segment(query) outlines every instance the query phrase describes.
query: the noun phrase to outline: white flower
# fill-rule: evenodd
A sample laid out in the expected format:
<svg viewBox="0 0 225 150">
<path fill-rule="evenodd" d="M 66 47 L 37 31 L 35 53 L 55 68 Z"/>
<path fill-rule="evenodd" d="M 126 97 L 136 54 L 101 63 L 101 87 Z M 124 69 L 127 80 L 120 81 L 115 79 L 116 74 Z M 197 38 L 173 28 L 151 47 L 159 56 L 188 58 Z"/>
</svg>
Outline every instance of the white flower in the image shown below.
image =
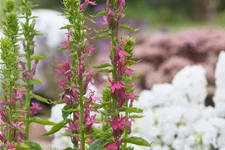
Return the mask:
<svg viewBox="0 0 225 150">
<path fill-rule="evenodd" d="M 51 145 L 52 148 L 56 148 L 57 150 L 61 150 L 66 148 L 69 147 L 73 147 L 73 145 L 69 137 L 65 137 L 61 136 L 60 137 L 54 138 Z"/>
<path fill-rule="evenodd" d="M 215 74 L 216 87 L 218 88 L 222 88 L 225 89 L 225 75 L 224 77 L 225 73 L 225 52 L 223 51 L 221 52 L 220 53 L 220 54 L 218 58 L 218 61 L 216 65 Z"/>
<path fill-rule="evenodd" d="M 176 150 L 182 150 L 184 145 L 184 139 L 182 138 L 179 138 L 175 139 L 172 143 L 172 147 Z"/>
<path fill-rule="evenodd" d="M 186 67 L 177 73 L 174 78 L 172 82 L 176 92 L 187 98 L 187 100 L 192 102 L 195 103 L 203 103 L 207 95 L 207 90 L 206 86 L 207 86 L 206 74 L 206 70 L 201 66 L 186 66 Z"/>
</svg>

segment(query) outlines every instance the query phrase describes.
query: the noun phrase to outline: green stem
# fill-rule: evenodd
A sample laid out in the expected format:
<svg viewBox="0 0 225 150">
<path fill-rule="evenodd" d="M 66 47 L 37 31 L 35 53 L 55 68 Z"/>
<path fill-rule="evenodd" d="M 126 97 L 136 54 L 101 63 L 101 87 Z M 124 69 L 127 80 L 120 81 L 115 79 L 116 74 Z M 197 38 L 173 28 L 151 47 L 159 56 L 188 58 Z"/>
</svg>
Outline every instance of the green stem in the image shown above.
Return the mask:
<svg viewBox="0 0 225 150">
<path fill-rule="evenodd" d="M 83 123 L 84 117 L 84 108 L 83 97 L 83 93 L 82 95 L 83 91 L 82 88 L 83 90 L 83 84 L 81 80 L 80 89 L 80 96 L 79 100 L 80 106 L 80 119 L 79 117 L 80 121 L 80 134 L 81 146 L 81 150 L 85 150 L 85 138 L 84 134 L 85 136 L 84 130 L 85 132 L 84 125 L 84 121 Z"/>
<path fill-rule="evenodd" d="M 26 99 L 25 105 L 26 107 L 26 115 L 25 130 L 26 140 L 29 140 L 29 132 L 30 116 L 30 95 L 31 91 L 29 81 L 29 79 L 27 79 L 27 84 Z M 31 72 L 31 61 L 30 54 L 30 50 L 29 46 L 31 45 L 27 44 L 27 56 L 26 54 L 27 62 L 27 68 L 28 70 L 26 71 Z"/>
<path fill-rule="evenodd" d="M 25 0 L 24 4 L 26 9 L 25 17 L 26 21 L 26 25 L 28 29 L 25 32 L 26 36 L 25 34 L 25 39 L 27 40 L 27 44 L 25 49 L 26 49 L 27 68 L 27 72 L 31 72 L 32 71 L 31 64 L 31 55 L 30 51 L 31 53 L 30 45 L 31 47 L 30 40 L 31 40 L 33 39 L 30 39 L 29 26 L 29 15 L 28 0 Z M 27 79 L 26 96 L 26 100 L 25 105 L 26 109 L 26 113 L 25 130 L 26 140 L 29 140 L 29 133 L 30 117 L 30 97 L 31 89 L 29 81 L 31 80 Z"/>
<path fill-rule="evenodd" d="M 129 129 L 128 131 L 129 127 L 127 126 L 125 126 L 124 137 L 125 138 L 127 138 L 129 133 L 128 134 Z M 125 117 L 126 121 L 128 121 L 129 117 L 129 113 L 127 112 L 125 113 L 126 119 Z M 124 149 L 128 148 L 127 147 L 127 143 L 125 141 L 124 143 Z M 126 105 L 125 103 L 126 106 L 124 107 L 128 108 L 128 104 L 129 100 L 126 100 Z"/>
<path fill-rule="evenodd" d="M 13 85 L 11 81 L 10 80 L 9 94 L 10 99 L 9 110 L 9 120 L 12 121 L 13 112 L 12 108 L 13 102 L 12 103 L 13 95 Z M 8 136 L 8 141 L 11 142 L 12 138 L 12 127 L 11 126 L 7 126 L 9 127 Z"/>
</svg>

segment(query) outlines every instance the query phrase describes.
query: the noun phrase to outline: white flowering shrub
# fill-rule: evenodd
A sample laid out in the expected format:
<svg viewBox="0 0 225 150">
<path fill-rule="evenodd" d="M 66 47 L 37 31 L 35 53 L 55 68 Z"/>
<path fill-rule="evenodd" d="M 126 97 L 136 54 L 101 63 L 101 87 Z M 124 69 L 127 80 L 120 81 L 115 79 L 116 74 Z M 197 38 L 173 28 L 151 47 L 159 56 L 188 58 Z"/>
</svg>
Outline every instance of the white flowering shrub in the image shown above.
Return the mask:
<svg viewBox="0 0 225 150">
<path fill-rule="evenodd" d="M 176 74 L 171 84 L 157 84 L 153 86 L 151 90 L 146 90 L 141 93 L 139 99 L 135 104 L 135 105 L 144 109 L 144 117 L 135 121 L 133 128 L 134 134 L 138 135 L 143 137 L 153 144 L 152 145 L 151 150 L 210 150 L 214 149 L 225 150 L 225 83 L 225 52 L 221 52 L 216 67 L 215 77 L 216 87 L 215 95 L 213 99 L 216 107 L 206 106 L 204 104 L 207 94 L 207 89 L 206 70 L 200 66 L 188 66 L 186 67 Z M 136 147 L 135 150 L 146 150 L 150 148 L 140 148 Z"/>
</svg>

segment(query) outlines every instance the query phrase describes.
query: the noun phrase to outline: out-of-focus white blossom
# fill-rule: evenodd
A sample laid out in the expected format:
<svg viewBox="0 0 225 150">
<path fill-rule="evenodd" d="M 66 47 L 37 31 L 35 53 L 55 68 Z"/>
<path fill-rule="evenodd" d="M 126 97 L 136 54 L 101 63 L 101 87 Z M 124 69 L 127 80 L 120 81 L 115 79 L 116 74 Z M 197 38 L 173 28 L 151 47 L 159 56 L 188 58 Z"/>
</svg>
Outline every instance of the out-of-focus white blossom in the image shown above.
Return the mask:
<svg viewBox="0 0 225 150">
<path fill-rule="evenodd" d="M 175 90 L 181 97 L 185 97 L 188 101 L 195 103 L 203 103 L 207 95 L 207 89 L 206 70 L 201 66 L 188 66 L 186 67 L 177 73 L 172 81 L 172 85 L 174 86 Z M 179 103 L 179 99 L 178 101 L 175 103 Z"/>
<path fill-rule="evenodd" d="M 218 63 L 217 64 L 215 78 L 216 76 L 216 92 L 214 98 L 215 107 L 209 106 L 205 106 L 205 102 L 207 94 L 207 87 L 206 72 L 204 68 L 200 66 L 188 66 L 186 67 L 176 74 L 171 84 L 157 84 L 153 86 L 151 90 L 146 90 L 141 93 L 138 101 L 134 105 L 144 109 L 144 118 L 135 120 L 132 130 L 134 135 L 137 134 L 152 143 L 151 150 L 161 150 L 165 149 L 184 150 L 208 150 L 212 147 L 216 149 L 223 150 L 225 147 L 225 96 L 225 52 L 221 52 Z"/>
</svg>

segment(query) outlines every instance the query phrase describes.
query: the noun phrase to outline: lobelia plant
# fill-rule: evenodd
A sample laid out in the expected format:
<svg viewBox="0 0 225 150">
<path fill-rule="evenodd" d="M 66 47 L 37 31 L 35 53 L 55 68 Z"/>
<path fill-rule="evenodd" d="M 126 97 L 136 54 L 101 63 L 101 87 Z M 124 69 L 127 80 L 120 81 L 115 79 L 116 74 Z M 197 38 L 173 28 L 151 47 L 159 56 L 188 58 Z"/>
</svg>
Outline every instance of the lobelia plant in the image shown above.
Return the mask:
<svg viewBox="0 0 225 150">
<path fill-rule="evenodd" d="M 97 31 L 99 33 L 94 37 L 95 39 L 104 38 L 110 36 L 111 40 L 111 50 L 110 54 L 111 64 L 102 64 L 95 67 L 100 72 L 104 72 L 109 74 L 108 80 L 111 86 L 107 86 L 103 91 L 102 96 L 103 101 L 98 107 L 102 109 L 101 114 L 102 131 L 95 129 L 102 136 L 94 142 L 99 147 L 95 149 L 105 148 L 108 150 L 117 150 L 121 149 L 125 150 L 132 149 L 132 146 L 128 145 L 128 143 L 137 145 L 150 147 L 150 145 L 147 141 L 140 137 L 130 136 L 133 119 L 142 117 L 139 115 L 134 115 L 137 113 L 142 113 L 142 110 L 133 106 L 133 102 L 137 99 L 134 93 L 134 88 L 132 84 L 133 74 L 133 70 L 129 67 L 135 63 L 133 56 L 133 52 L 132 47 L 135 43 L 133 39 L 129 37 L 119 38 L 119 29 L 122 28 L 133 31 L 137 31 L 128 25 L 120 24 L 124 14 L 125 0 L 107 0 L 106 3 L 105 9 L 97 14 L 96 17 L 100 17 L 103 16 L 103 20 L 102 24 L 108 25 L 108 28 Z"/>
<path fill-rule="evenodd" d="M 0 125 L 1 123 L 0 130 L 1 128 L 0 134 L 0 138 L 1 142 L 0 143 L 1 149 L 14 149 L 18 142 L 24 141 L 25 135 L 23 131 L 24 125 L 22 121 L 18 118 L 22 118 L 22 114 L 17 111 L 22 103 L 22 99 L 23 89 L 18 84 L 19 74 L 18 63 L 19 65 L 18 45 L 17 47 L 18 37 L 18 33 L 19 29 L 17 16 L 14 10 L 14 4 L 12 0 L 7 0 L 5 8 L 5 19 L 4 23 L 3 34 L 6 36 L 0 40 L 1 58 L 2 62 L 1 63 L 1 85 L 4 94 L 1 96 L 0 117 Z"/>
<path fill-rule="evenodd" d="M 19 54 L 17 45 L 19 28 L 17 16 L 14 10 L 14 1 L 8 0 L 6 4 L 6 12 L 4 32 L 5 38 L 1 39 L 1 57 L 3 66 L 1 70 L 3 80 L 2 85 L 4 92 L 1 102 L 2 106 L 0 112 L 1 118 L 0 122 L 2 131 L 0 133 L 1 144 L 2 148 L 15 149 L 33 149 L 38 150 L 42 148 L 36 143 L 29 141 L 29 125 L 33 122 L 48 125 L 53 125 L 50 131 L 44 134 L 46 136 L 53 134 L 65 127 L 67 131 L 63 136 L 70 137 L 74 147 L 65 148 L 67 149 L 94 150 L 98 149 L 117 150 L 121 149 L 126 150 L 133 149 L 129 144 L 133 144 L 150 147 L 150 145 L 147 141 L 140 137 L 136 137 L 130 136 L 133 119 L 142 117 L 135 113 L 142 113 L 141 109 L 133 107 L 133 103 L 136 99 L 134 92 L 134 88 L 131 83 L 133 78 L 133 70 L 129 67 L 134 64 L 132 47 L 135 41 L 129 37 L 120 38 L 118 34 L 120 28 L 136 31 L 136 29 L 120 23 L 124 15 L 125 0 L 106 0 L 106 9 L 96 15 L 98 17 L 103 16 L 104 21 L 103 24 L 107 24 L 108 28 L 98 31 L 98 35 L 93 38 L 96 39 L 111 36 L 111 48 L 110 55 L 111 63 L 95 66 L 91 69 L 88 69 L 88 65 L 85 61 L 86 57 L 91 56 L 96 49 L 88 46 L 87 38 L 90 30 L 85 24 L 85 20 L 92 20 L 83 14 L 89 5 L 96 5 L 94 1 L 85 0 L 82 4 L 80 0 L 64 0 L 65 11 L 64 15 L 70 23 L 61 28 L 68 30 L 66 41 L 60 42 L 63 46 L 62 50 L 70 50 L 67 60 L 60 62 L 56 71 L 56 75 L 61 75 L 65 78 L 59 81 L 59 88 L 64 89 L 59 102 L 53 102 L 32 93 L 33 84 L 42 84 L 39 80 L 34 78 L 38 61 L 45 58 L 42 56 L 33 56 L 35 44 L 34 37 L 40 34 L 34 29 L 35 23 L 35 17 L 33 17 L 31 12 L 33 5 L 27 0 L 22 0 L 22 17 L 25 21 L 21 23 L 21 27 L 22 43 L 25 54 Z M 62 110 L 63 121 L 56 123 L 38 118 L 33 116 L 42 108 L 36 103 L 31 103 L 31 98 L 35 98 L 40 101 L 50 104 L 65 104 Z M 108 73 L 108 80 L 110 85 L 103 90 L 101 102 L 96 95 L 89 87 L 92 83 L 92 78 L 95 72 L 94 68 L 99 72 Z M 99 123 L 101 127 L 94 127 L 94 123 Z M 23 104 L 23 94 L 26 99 Z M 100 113 L 100 119 L 96 117 Z"/>
<path fill-rule="evenodd" d="M 31 4 L 27 1 L 23 1 L 23 8 L 26 20 L 25 23 L 21 23 L 22 25 L 22 33 L 24 37 L 23 43 L 26 54 L 20 54 L 19 47 L 20 42 L 18 37 L 21 35 L 19 32 L 19 24 L 18 17 L 14 9 L 15 8 L 13 0 L 7 0 L 5 8 L 5 18 L 3 31 L 4 37 L 0 40 L 1 58 L 1 86 L 3 90 L 3 94 L 0 101 L 1 105 L 0 110 L 0 122 L 1 126 L 0 137 L 1 140 L 0 145 L 0 149 L 8 149 L 12 150 L 19 149 L 31 149 L 40 150 L 41 148 L 37 143 L 29 141 L 29 123 L 34 122 L 42 124 L 52 125 L 55 123 L 34 117 L 38 110 L 41 110 L 41 107 L 34 102 L 30 108 L 30 102 L 31 96 L 38 98 L 44 102 L 48 102 L 47 100 L 32 94 L 32 85 L 38 83 L 42 83 L 37 79 L 33 79 L 38 60 L 45 58 L 42 56 L 32 56 L 34 48 L 34 44 L 33 37 L 38 34 L 34 29 L 34 22 L 29 22 L 30 19 L 32 19 L 31 14 Z M 24 103 L 23 95 L 27 96 L 26 97 L 26 102 Z M 34 61 L 32 69 L 31 66 L 32 60 Z M 23 62 L 24 56 L 27 62 Z M 21 81 L 25 81 L 25 84 Z"/>
<path fill-rule="evenodd" d="M 97 99 L 94 91 L 91 91 L 88 87 L 91 83 L 92 77 L 95 71 L 87 69 L 87 64 L 85 64 L 85 60 L 87 56 L 91 56 L 95 48 L 89 47 L 88 44 L 87 39 L 89 28 L 84 24 L 86 19 L 91 19 L 83 15 L 88 5 L 96 5 L 96 3 L 91 1 L 87 0 L 83 3 L 79 0 L 64 0 L 63 2 L 65 9 L 64 16 L 69 20 L 69 24 L 61 28 L 68 30 L 67 36 L 67 40 L 60 43 L 63 45 L 62 50 L 70 50 L 70 54 L 68 55 L 67 60 L 61 62 L 58 66 L 59 69 L 56 70 L 56 75 L 63 75 L 64 77 L 59 83 L 58 87 L 64 90 L 61 97 L 60 102 L 65 103 L 65 107 L 63 107 L 62 112 L 63 116 L 63 120 L 52 127 L 50 131 L 45 134 L 46 135 L 53 134 L 61 129 L 66 126 L 68 132 L 63 135 L 70 137 L 73 144 L 73 148 L 66 148 L 69 149 L 78 149 L 85 150 L 92 141 L 94 137 L 92 133 L 92 127 L 95 122 L 96 113 L 97 113 L 94 106 Z"/>
</svg>

